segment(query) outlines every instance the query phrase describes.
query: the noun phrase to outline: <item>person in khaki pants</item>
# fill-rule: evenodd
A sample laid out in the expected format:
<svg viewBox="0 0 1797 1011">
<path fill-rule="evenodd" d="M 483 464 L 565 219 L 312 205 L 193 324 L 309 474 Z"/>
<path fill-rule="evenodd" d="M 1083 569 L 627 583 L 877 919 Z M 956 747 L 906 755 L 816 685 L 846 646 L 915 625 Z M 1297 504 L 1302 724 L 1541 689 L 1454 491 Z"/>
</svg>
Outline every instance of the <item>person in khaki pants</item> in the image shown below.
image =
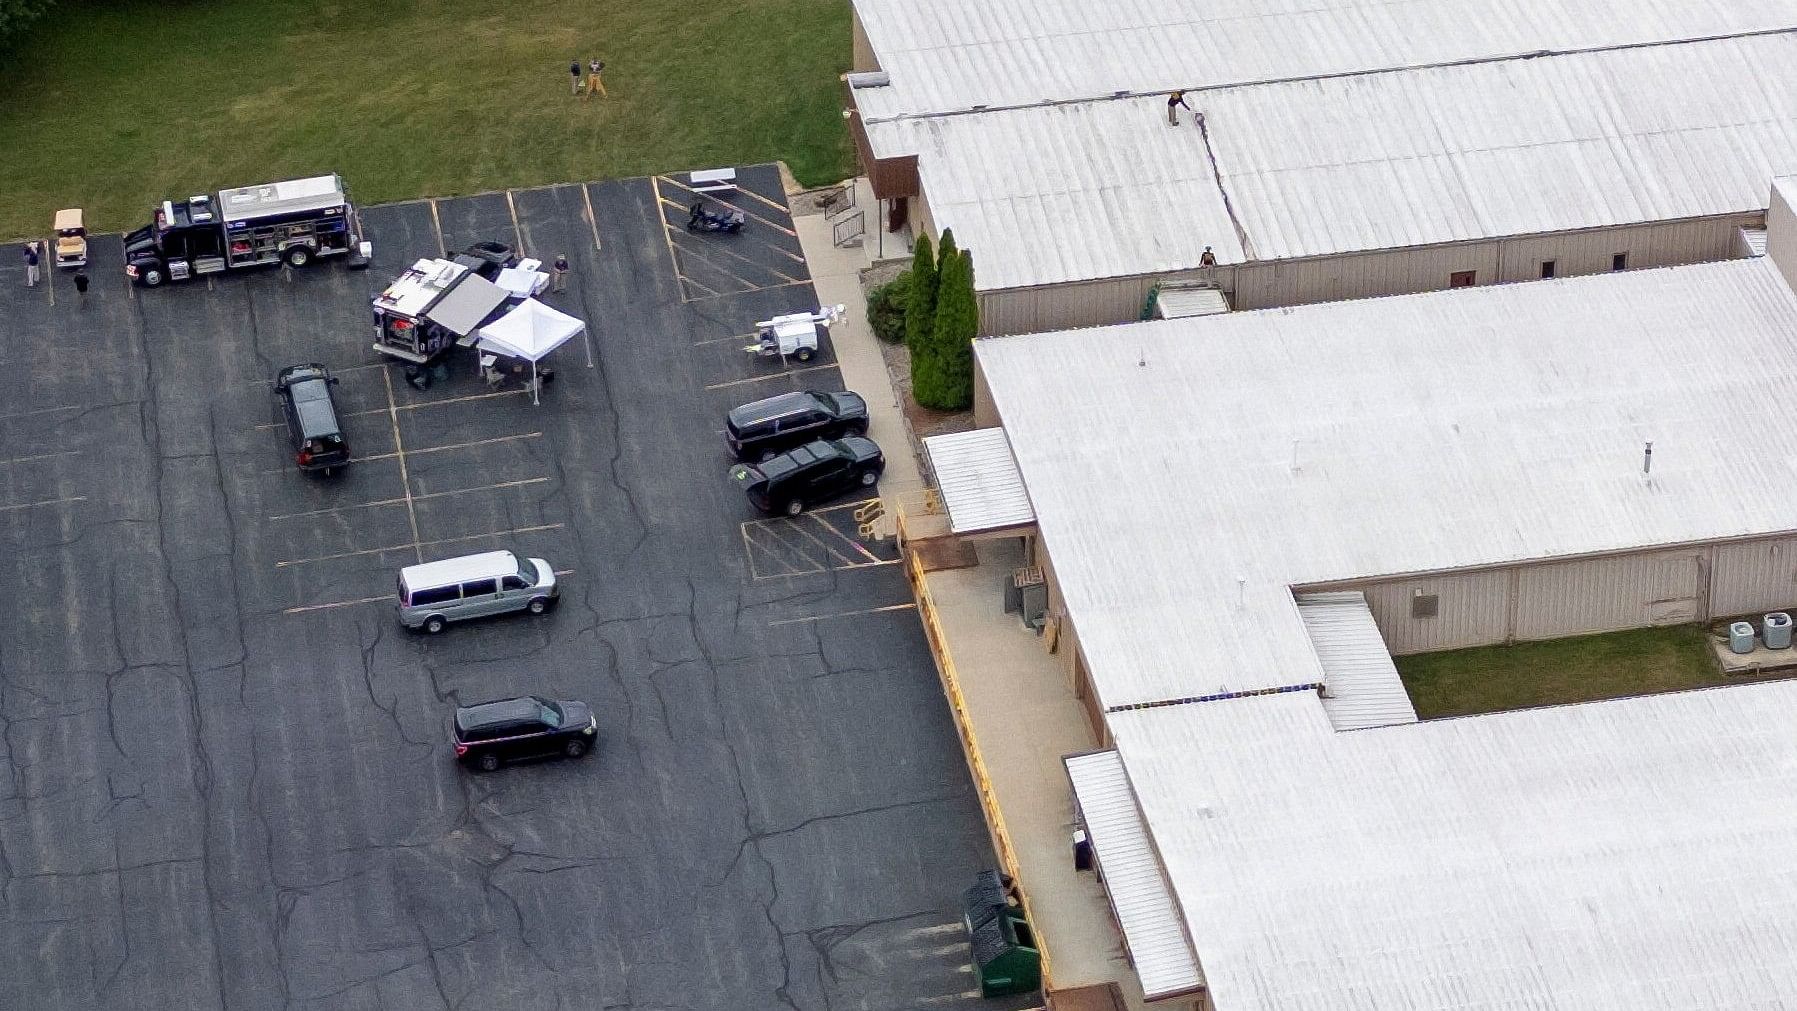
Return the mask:
<svg viewBox="0 0 1797 1011">
<path fill-rule="evenodd" d="M 595 91 L 603 97 L 609 97 L 602 82 L 601 73 L 604 68 L 604 62 L 596 58 L 589 60 L 589 72 L 586 84 L 586 97 L 590 98 Z"/>
<path fill-rule="evenodd" d="M 579 60 L 572 60 L 570 65 L 571 83 L 571 96 L 579 96 L 581 92 L 582 74 Z"/>
</svg>

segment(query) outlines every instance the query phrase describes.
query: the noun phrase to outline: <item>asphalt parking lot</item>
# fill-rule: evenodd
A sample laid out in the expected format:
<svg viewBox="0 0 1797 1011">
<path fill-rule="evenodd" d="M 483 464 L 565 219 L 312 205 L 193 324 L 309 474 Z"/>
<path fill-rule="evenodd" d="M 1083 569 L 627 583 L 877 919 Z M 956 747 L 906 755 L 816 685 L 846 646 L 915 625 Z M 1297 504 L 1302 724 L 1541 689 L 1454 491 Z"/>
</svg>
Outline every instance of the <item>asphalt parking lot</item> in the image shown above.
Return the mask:
<svg viewBox="0 0 1797 1011">
<path fill-rule="evenodd" d="M 0 1007 L 785 1009 L 1016 1006 L 971 995 L 958 894 L 993 857 L 931 661 L 891 548 L 861 537 L 855 499 L 798 520 L 759 518 L 730 483 L 719 429 L 727 406 L 784 390 L 840 383 L 828 352 L 800 367 L 742 353 L 756 319 L 816 306 L 772 167 L 743 170 L 743 235 L 688 235 L 679 176 L 604 182 L 362 209 L 377 262 L 364 274 L 330 262 L 134 291 L 122 276 L 117 236 L 93 239 L 92 290 L 80 298 L 64 273 L 29 291 L 17 256 L 0 260 L 0 728 L 9 776 L 0 786 Z M 469 351 L 444 381 L 416 390 L 372 352 L 367 298 L 414 259 L 492 237 L 574 265 L 569 291 L 545 300 L 589 321 L 589 337 L 556 351 L 543 401 L 480 381 Z M 434 639 L 400 631 L 389 598 L 400 565 L 505 545 L 552 561 L 565 588 L 557 611 L 455 627 Z M 468 775 L 453 764 L 446 726 L 453 705 L 528 692 L 592 702 L 603 742 L 591 757 Z M 291 468 L 268 379 L 282 366 L 310 360 L 330 366 L 356 463 L 332 481 Z"/>
</svg>

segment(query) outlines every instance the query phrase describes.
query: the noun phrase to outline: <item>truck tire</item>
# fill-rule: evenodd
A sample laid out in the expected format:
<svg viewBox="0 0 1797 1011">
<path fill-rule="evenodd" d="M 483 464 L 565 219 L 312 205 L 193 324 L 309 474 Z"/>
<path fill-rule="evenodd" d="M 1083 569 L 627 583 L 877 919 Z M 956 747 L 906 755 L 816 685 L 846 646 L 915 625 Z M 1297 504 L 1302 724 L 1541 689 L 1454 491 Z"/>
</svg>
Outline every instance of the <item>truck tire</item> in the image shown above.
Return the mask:
<svg viewBox="0 0 1797 1011">
<path fill-rule="evenodd" d="M 287 248 L 283 253 L 283 258 L 288 266 L 296 269 L 305 267 L 311 262 L 313 255 L 309 247 L 302 245 L 296 245 Z"/>
<path fill-rule="evenodd" d="M 153 288 L 162 284 L 165 279 L 165 274 L 160 264 L 152 264 L 142 268 L 139 273 L 139 280 L 144 286 Z"/>
</svg>

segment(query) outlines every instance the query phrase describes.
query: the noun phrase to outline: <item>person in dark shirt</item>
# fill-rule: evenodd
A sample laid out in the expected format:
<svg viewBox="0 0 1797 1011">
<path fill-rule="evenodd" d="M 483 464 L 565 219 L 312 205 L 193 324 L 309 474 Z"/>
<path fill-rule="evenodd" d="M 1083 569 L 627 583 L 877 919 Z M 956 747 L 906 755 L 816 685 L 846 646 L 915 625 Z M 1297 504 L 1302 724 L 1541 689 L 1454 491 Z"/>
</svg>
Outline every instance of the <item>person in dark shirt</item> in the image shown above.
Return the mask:
<svg viewBox="0 0 1797 1011">
<path fill-rule="evenodd" d="M 26 269 L 26 283 L 28 287 L 35 287 L 39 278 L 39 268 L 40 260 L 37 243 L 34 241 L 26 243 L 24 254 Z"/>
<path fill-rule="evenodd" d="M 1186 103 L 1184 90 L 1175 90 L 1169 94 L 1167 101 L 1167 112 L 1169 124 L 1175 126 L 1179 124 L 1177 111 L 1182 106 L 1191 112 L 1191 107 Z"/>
<path fill-rule="evenodd" d="M 84 297 L 90 285 L 90 280 L 84 269 L 77 269 L 73 276 L 73 282 L 78 294 Z"/>
<path fill-rule="evenodd" d="M 581 91 L 582 75 L 582 70 L 578 58 L 570 63 L 571 82 L 571 94 L 578 97 Z"/>
</svg>

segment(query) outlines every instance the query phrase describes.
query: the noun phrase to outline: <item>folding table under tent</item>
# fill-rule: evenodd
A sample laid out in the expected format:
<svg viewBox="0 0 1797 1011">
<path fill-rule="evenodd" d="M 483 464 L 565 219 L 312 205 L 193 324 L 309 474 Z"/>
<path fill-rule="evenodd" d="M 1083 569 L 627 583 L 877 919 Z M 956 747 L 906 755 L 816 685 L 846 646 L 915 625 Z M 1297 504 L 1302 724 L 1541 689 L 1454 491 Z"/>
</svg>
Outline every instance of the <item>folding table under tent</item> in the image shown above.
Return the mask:
<svg viewBox="0 0 1797 1011">
<path fill-rule="evenodd" d="M 477 354 L 488 351 L 512 357 L 527 359 L 531 362 L 533 403 L 540 403 L 540 385 L 537 375 L 537 363 L 550 352 L 583 332 L 585 328 L 583 321 L 554 309 L 532 298 L 525 300 L 506 314 L 478 329 L 475 347 Z"/>
</svg>

